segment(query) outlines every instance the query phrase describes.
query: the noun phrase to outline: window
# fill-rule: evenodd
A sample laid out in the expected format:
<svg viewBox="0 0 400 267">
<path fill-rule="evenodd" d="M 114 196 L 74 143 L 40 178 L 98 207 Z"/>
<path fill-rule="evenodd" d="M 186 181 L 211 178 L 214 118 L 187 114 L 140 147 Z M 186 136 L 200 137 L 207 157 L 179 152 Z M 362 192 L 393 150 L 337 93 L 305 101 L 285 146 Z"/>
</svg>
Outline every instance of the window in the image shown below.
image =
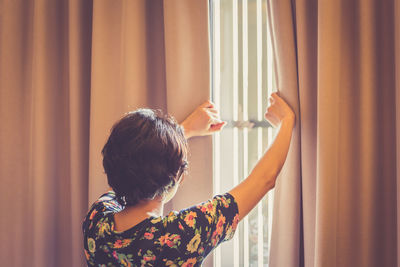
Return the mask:
<svg viewBox="0 0 400 267">
<path fill-rule="evenodd" d="M 210 0 L 210 22 L 212 66 L 212 94 L 213 100 L 220 109 L 221 117 L 229 123 L 222 132 L 215 135 L 213 140 L 214 166 L 214 190 L 216 194 L 226 192 L 245 178 L 271 142 L 274 131 L 266 121 L 263 116 L 267 106 L 267 97 L 271 93 L 275 83 L 273 68 L 272 49 L 267 18 L 267 0 Z M 214 266 L 267 266 L 268 262 L 272 217 L 272 210 L 273 192 L 269 192 L 259 204 L 240 224 L 234 238 L 233 242 L 227 242 L 216 249 L 214 256 Z"/>
</svg>

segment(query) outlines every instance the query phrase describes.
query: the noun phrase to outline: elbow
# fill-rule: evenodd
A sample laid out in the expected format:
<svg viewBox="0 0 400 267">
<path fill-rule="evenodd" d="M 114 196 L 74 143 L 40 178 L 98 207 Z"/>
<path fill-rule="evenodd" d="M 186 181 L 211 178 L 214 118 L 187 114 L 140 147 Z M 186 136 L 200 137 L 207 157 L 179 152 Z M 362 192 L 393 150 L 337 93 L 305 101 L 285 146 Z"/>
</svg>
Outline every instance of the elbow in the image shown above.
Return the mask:
<svg viewBox="0 0 400 267">
<path fill-rule="evenodd" d="M 277 177 L 279 174 L 279 170 L 271 169 L 264 175 L 265 186 L 268 191 L 274 188 L 276 184 Z"/>
<path fill-rule="evenodd" d="M 267 183 L 266 187 L 267 185 L 268 190 L 273 189 L 275 187 L 277 178 L 280 172 L 280 169 L 272 169 L 268 172 L 266 181 Z"/>
<path fill-rule="evenodd" d="M 272 179 L 268 179 L 266 182 L 266 185 L 265 185 L 267 189 L 267 191 L 268 191 L 274 188 L 276 184 L 276 178 L 270 178 Z"/>
<path fill-rule="evenodd" d="M 276 168 L 265 168 L 262 170 L 259 168 L 255 168 L 251 173 L 248 178 L 252 177 L 251 180 L 255 179 L 257 182 L 255 183 L 259 186 L 263 187 L 265 191 L 269 191 L 271 189 L 275 187 L 275 182 L 276 184 L 277 177 L 280 171 L 280 169 Z"/>
</svg>

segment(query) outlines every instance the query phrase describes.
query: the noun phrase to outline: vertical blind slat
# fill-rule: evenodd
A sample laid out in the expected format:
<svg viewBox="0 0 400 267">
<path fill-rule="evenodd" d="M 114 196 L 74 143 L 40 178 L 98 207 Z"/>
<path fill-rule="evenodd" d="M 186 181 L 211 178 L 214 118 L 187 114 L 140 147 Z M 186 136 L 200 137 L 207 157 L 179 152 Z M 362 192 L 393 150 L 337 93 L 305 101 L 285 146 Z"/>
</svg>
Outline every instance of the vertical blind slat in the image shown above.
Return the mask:
<svg viewBox="0 0 400 267">
<path fill-rule="evenodd" d="M 243 88 L 243 120 L 246 121 L 248 120 L 248 5 L 247 0 L 243 0 L 242 3 L 242 56 Z M 245 216 L 243 224 L 243 262 L 244 267 L 249 267 L 249 222 L 248 216 Z M 243 167 L 243 176 L 247 178 L 248 172 L 248 129 L 244 129 L 243 136 L 244 149 L 243 154 L 244 154 Z"/>
<path fill-rule="evenodd" d="M 220 23 L 220 0 L 214 0 L 212 8 L 213 8 L 213 16 L 212 20 L 213 30 L 212 28 L 213 36 L 213 88 L 213 100 L 217 107 L 220 107 L 220 69 L 221 71 L 220 62 L 220 38 L 221 34 Z M 214 158 L 213 159 L 214 163 L 213 165 L 214 195 L 220 193 L 220 177 L 221 173 L 220 166 L 220 149 L 221 151 L 220 142 L 220 134 L 217 132 L 214 136 L 213 143 Z M 214 267 L 221 267 L 221 250 L 218 246 L 214 253 Z"/>
<path fill-rule="evenodd" d="M 258 106 L 257 114 L 258 120 L 261 121 L 263 116 L 262 95 L 262 39 L 263 35 L 262 26 L 262 0 L 257 0 L 257 46 L 257 102 L 258 100 L 257 108 Z M 257 205 L 257 229 L 258 227 L 257 235 L 258 233 L 257 240 L 258 250 L 257 254 L 258 258 L 258 266 L 261 267 L 263 266 L 263 224 L 262 201 Z M 261 158 L 262 154 L 262 128 L 258 128 L 258 158 Z"/>
<path fill-rule="evenodd" d="M 273 56 L 271 39 L 269 22 L 266 16 L 266 25 L 267 57 L 267 84 L 268 96 L 273 92 Z M 273 206 L 274 192 L 272 189 L 268 194 L 267 199 L 267 203 L 268 207 L 266 217 L 267 215 L 268 228 L 267 226 L 268 232 L 268 237 L 267 241 L 268 253 L 270 250 L 271 233 L 272 227 Z M 271 144 L 273 136 L 273 131 L 272 127 L 267 129 L 268 142 L 268 146 Z M 266 4 L 264 9 L 267 9 L 267 5 Z M 268 14 L 266 10 L 265 13 Z M 268 257 L 269 259 L 269 254 Z"/>
<path fill-rule="evenodd" d="M 233 39 L 232 41 L 233 49 L 233 62 L 232 66 L 233 74 L 232 72 L 233 84 L 233 118 L 236 122 L 239 116 L 239 112 L 238 81 L 238 21 L 238 1 L 232 1 L 232 15 L 233 31 L 232 35 Z M 233 157 L 234 173 L 233 182 L 235 187 L 239 182 L 239 148 L 238 129 L 234 127 L 233 132 Z M 234 262 L 234 267 L 239 267 L 239 228 L 238 228 L 233 240 L 234 244 L 233 258 Z"/>
</svg>

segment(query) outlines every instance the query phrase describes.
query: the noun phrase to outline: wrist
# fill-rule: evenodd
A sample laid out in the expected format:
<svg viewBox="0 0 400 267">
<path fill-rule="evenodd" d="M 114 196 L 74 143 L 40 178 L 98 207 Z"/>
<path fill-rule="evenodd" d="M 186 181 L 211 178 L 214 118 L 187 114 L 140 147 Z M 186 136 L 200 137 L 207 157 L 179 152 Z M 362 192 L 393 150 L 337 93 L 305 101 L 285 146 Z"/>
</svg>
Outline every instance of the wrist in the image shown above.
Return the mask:
<svg viewBox="0 0 400 267">
<path fill-rule="evenodd" d="M 293 116 L 289 117 L 285 117 L 281 122 L 281 124 L 280 128 L 290 128 L 290 129 L 294 128 L 294 126 L 295 120 Z"/>
<path fill-rule="evenodd" d="M 192 137 L 193 137 L 193 133 L 192 132 L 185 121 L 181 123 L 181 127 L 182 127 L 185 138 L 188 139 Z"/>
<path fill-rule="evenodd" d="M 286 117 L 282 119 L 282 124 L 289 124 L 293 125 L 295 121 L 295 115 L 293 114 L 289 115 L 286 116 Z"/>
</svg>

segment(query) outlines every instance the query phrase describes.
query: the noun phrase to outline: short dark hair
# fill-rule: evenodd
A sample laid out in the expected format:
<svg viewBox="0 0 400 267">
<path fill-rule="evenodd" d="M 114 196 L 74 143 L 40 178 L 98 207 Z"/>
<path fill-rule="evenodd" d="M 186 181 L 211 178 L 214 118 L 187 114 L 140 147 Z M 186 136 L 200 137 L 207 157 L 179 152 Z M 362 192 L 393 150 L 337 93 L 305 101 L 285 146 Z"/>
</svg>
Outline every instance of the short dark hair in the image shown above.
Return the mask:
<svg viewBox="0 0 400 267">
<path fill-rule="evenodd" d="M 138 204 L 141 200 L 152 199 L 157 196 L 161 196 L 174 186 L 187 167 L 187 141 L 181 127 L 172 116 L 164 115 L 160 110 L 143 109 L 139 109 L 128 113 L 115 124 L 107 141 L 102 150 L 104 171 L 107 175 L 108 183 L 115 192 L 117 200 L 121 205 L 130 206 Z"/>
</svg>

